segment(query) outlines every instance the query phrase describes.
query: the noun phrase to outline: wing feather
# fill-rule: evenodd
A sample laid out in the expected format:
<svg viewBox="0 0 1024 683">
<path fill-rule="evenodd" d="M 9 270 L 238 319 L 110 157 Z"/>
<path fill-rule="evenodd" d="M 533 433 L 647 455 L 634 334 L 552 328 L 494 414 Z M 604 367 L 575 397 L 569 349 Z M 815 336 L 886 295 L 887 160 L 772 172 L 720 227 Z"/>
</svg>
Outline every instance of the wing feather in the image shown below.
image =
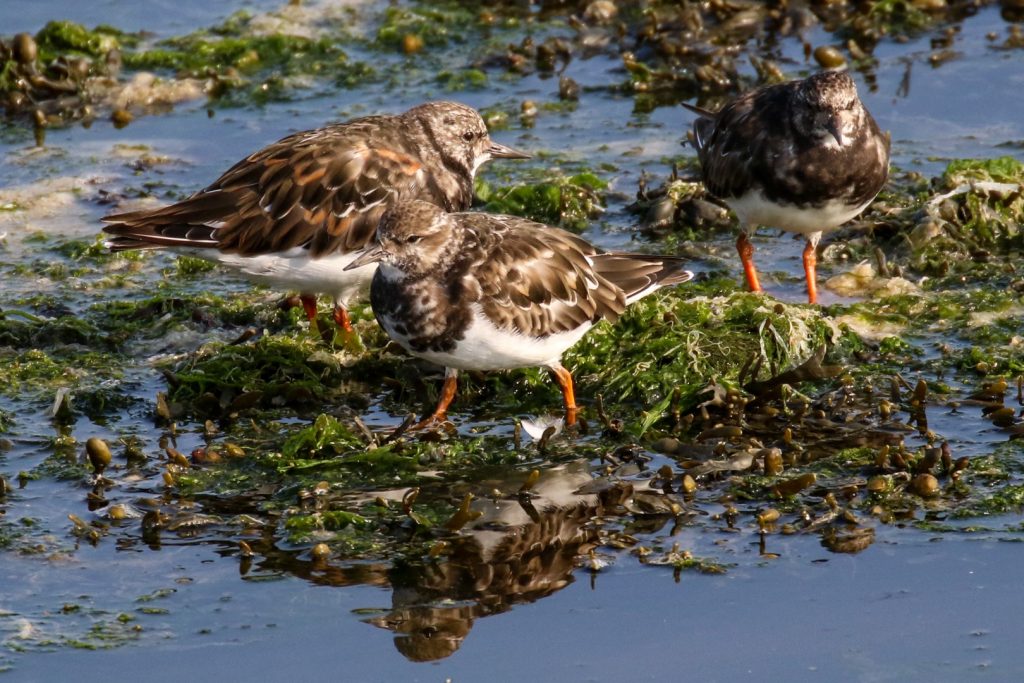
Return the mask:
<svg viewBox="0 0 1024 683">
<path fill-rule="evenodd" d="M 396 146 L 385 146 L 373 140 L 401 139 L 390 135 L 373 135 L 380 131 L 390 132 L 396 125 L 392 117 L 371 117 L 354 122 L 289 136 L 238 162 L 207 188 L 176 204 L 147 211 L 139 211 L 106 216 L 106 232 L 119 238 L 111 241 L 114 248 L 182 246 L 212 248 L 248 256 L 307 246 L 314 257 L 339 250 L 350 251 L 362 248 L 371 240 L 385 205 L 401 199 L 423 197 L 435 189 L 420 161 Z"/>
<path fill-rule="evenodd" d="M 486 314 L 500 327 L 533 336 L 543 336 L 569 331 L 604 318 L 615 319 L 625 307 L 625 293 L 595 271 L 590 258 L 599 251 L 573 234 L 520 218 L 479 214 L 461 214 L 469 230 L 486 248 L 481 251 L 487 255 L 474 268 L 481 292 L 480 302 Z"/>
</svg>

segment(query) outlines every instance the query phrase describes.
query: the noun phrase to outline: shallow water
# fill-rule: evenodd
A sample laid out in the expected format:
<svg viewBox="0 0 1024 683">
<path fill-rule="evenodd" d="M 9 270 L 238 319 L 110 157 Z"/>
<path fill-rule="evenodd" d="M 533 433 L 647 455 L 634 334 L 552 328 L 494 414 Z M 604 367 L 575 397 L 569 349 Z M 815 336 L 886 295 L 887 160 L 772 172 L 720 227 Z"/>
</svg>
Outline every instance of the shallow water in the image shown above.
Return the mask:
<svg viewBox="0 0 1024 683">
<path fill-rule="evenodd" d="M 8 36 L 21 32 L 35 33 L 49 21 L 66 19 L 90 27 L 106 23 L 128 32 L 147 31 L 161 37 L 183 33 L 219 22 L 234 11 L 242 9 L 255 12 L 276 8 L 281 4 L 273 0 L 239 0 L 227 3 L 181 2 L 170 0 L 151 0 L 145 3 L 132 3 L 121 0 L 99 0 L 87 3 L 37 2 L 33 0 L 7 0 L 4 4 L 4 35 Z"/>
<path fill-rule="evenodd" d="M 86 515 L 84 478 L 34 480 L 3 502 L 7 523 L 26 520 L 53 533 L 39 534 L 40 555 L 0 552 L 0 668 L 13 680 L 56 680 L 73 670 L 80 681 L 141 676 L 149 680 L 307 677 L 326 674 L 345 680 L 508 680 L 665 680 L 688 676 L 704 680 L 908 680 L 1019 679 L 1024 672 L 1019 646 L 1017 533 L 936 533 L 879 524 L 874 545 L 856 556 L 829 553 L 814 534 L 769 537 L 763 551 L 754 532 L 736 533 L 715 525 L 654 525 L 637 533 L 734 564 L 724 576 L 684 573 L 677 582 L 670 568 L 640 565 L 623 552 L 603 571 L 552 572 L 552 588 L 523 598 L 455 591 L 442 613 L 424 617 L 454 653 L 431 664 L 412 661 L 433 652 L 429 638 L 396 649 L 394 634 L 366 622 L 428 601 L 399 572 L 369 563 L 340 576 L 317 567 L 305 556 L 265 557 L 243 573 L 235 549 L 236 528 L 221 525 L 190 538 L 166 534 L 158 545 L 142 537 L 137 520 L 127 521 L 95 547 L 72 536 L 66 514 Z M 143 116 L 119 131 L 105 121 L 48 131 L 44 149 L 33 148 L 30 130 L 7 129 L 0 143 L 2 198 L 30 208 L 0 214 L 1 258 L 7 263 L 56 257 L 28 237 L 36 233 L 91 239 L 107 207 L 77 197 L 157 183 L 158 193 L 190 193 L 255 148 L 296 131 L 372 111 L 398 111 L 426 98 L 453 97 L 475 106 L 557 100 L 557 80 L 533 76 L 509 81 L 493 77 L 486 89 L 449 94 L 431 80 L 397 93 L 379 83 L 257 107 L 207 110 L 206 102 L 185 103 L 162 115 Z M 892 131 L 894 167 L 936 175 L 950 158 L 1018 155 L 1024 135 L 1024 61 L 1020 50 L 994 51 L 985 34 L 1008 29 L 995 6 L 963 23 L 953 47 L 963 55 L 935 69 L 927 64 L 929 32 L 904 44 L 884 42 L 875 50 L 874 88 L 858 75 L 862 97 L 883 129 Z M 635 114 L 633 97 L 606 90 L 620 62 L 597 56 L 571 63 L 565 71 L 585 88 L 578 109 L 541 113 L 533 127 L 498 132 L 497 140 L 517 147 L 555 151 L 572 161 L 615 166 L 607 212 L 584 234 L 607 247 L 636 247 L 635 218 L 626 212 L 642 172 L 666 176 L 666 158 L 691 154 L 680 143 L 690 116 L 676 106 Z M 172 35 L 210 24 L 240 7 L 260 12 L 275 3 L 124 2 L 66 3 L 15 0 L 0 7 L 3 32 L 34 31 L 49 19 L 66 18 Z M 119 386 L 140 402 L 106 420 L 79 419 L 69 430 L 80 439 L 132 430 L 152 446 L 160 436 L 143 404 L 167 386 L 146 359 L 153 354 L 179 352 L 238 331 L 214 330 L 164 341 L 166 348 L 141 349 Z M 11 482 L 51 456 L 58 429 L 35 403 L 0 397 L 0 407 L 16 415 L 10 451 L 0 451 L 0 470 Z M 765 229 L 756 241 L 765 287 L 782 300 L 801 301 L 800 243 Z M 959 412 L 931 411 L 931 428 L 949 439 L 956 455 L 985 454 L 1008 437 L 980 418 L 980 409 L 968 405 Z M 32 292 L 68 295 L 67 305 L 79 311 L 103 290 L 76 297 L 65 280 L 5 273 L 0 305 Z M 546 472 L 542 480 L 565 494 L 591 478 L 593 463 L 581 462 Z M 108 625 L 113 649 L 95 653 L 67 646 L 96 623 Z M 702 269 L 735 268 L 731 234 L 717 234 Z M 118 480 L 118 501 L 163 494 L 156 480 Z M 186 285 L 190 290 L 246 291 L 248 286 L 218 272 Z M 779 47 L 788 72 L 809 70 L 796 40 Z M 364 418 L 373 428 L 399 423 L 376 399 Z M 480 428 L 507 434 L 510 426 L 456 415 L 462 433 Z M 504 491 L 514 491 L 524 472 L 485 473 Z M 176 442 L 182 453 L 203 444 L 200 424 Z M 135 171 L 139 145 L 168 161 Z M 1019 516 L 983 520 L 990 530 L 1020 525 Z M 523 522 L 517 502 L 498 504 L 498 511 Z M 148 268 L 171 268 L 174 259 L 160 255 Z M 909 92 L 898 92 L 909 61 L 912 65 Z M 810 29 L 811 44 L 827 42 L 821 28 Z M 117 296 L 144 297 L 151 292 L 120 289 Z M 483 175 L 497 185 L 500 172 L 492 166 Z M 671 460 L 654 454 L 651 471 Z M 720 511 L 713 500 L 702 509 Z"/>
<path fill-rule="evenodd" d="M 867 555 L 839 556 L 820 550 L 787 555 L 762 567 L 734 571 L 721 577 L 685 576 L 676 584 L 669 573 L 625 567 L 599 576 L 592 585 L 585 573 L 558 594 L 476 623 L 457 652 L 436 664 L 415 664 L 396 653 L 390 633 L 361 623 L 352 610 L 390 605 L 389 591 L 371 588 L 324 589 L 295 579 L 256 584 L 238 581 L 228 562 L 214 562 L 200 568 L 192 550 L 173 551 L 164 563 L 184 566 L 166 577 L 202 574 L 206 583 L 182 587 L 171 599 L 171 619 L 201 622 L 208 633 L 176 630 L 174 638 L 102 653 L 59 652 L 18 662 L 17 680 L 54 680 L 72 670 L 85 682 L 141 676 L 154 681 L 180 680 L 180 676 L 276 679 L 325 676 L 343 680 L 529 680 L 546 681 L 675 680 L 682 678 L 717 681 L 786 679 L 796 681 L 1017 680 L 1024 672 L 1019 652 L 1019 621 L 1008 597 L 1019 591 L 1015 566 L 1020 544 L 988 539 L 954 540 L 910 539 L 902 532 L 898 539 L 881 539 Z"/>
</svg>

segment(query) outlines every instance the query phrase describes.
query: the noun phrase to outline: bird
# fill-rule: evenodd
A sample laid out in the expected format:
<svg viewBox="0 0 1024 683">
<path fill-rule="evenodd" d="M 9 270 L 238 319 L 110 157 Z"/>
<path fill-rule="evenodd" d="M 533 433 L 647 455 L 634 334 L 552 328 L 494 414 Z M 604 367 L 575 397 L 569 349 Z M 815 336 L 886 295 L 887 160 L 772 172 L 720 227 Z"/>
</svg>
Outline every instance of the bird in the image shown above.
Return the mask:
<svg viewBox="0 0 1024 683">
<path fill-rule="evenodd" d="M 860 214 L 878 194 L 888 179 L 890 140 L 860 101 L 854 80 L 848 72 L 828 70 L 798 80 L 760 87 L 735 98 L 716 113 L 684 102 L 684 106 L 700 116 L 694 121 L 692 139 L 700 162 L 702 178 L 708 191 L 728 204 L 738 216 L 741 231 L 736 243 L 750 291 L 762 291 L 753 261 L 753 248 L 748 235 L 761 224 L 806 236 L 803 258 L 809 304 L 817 303 L 816 248 L 822 236 Z"/>
<path fill-rule="evenodd" d="M 473 179 L 481 165 L 493 158 L 524 159 L 531 155 L 493 141 L 478 111 L 450 100 L 424 103 L 398 115 L 373 115 L 289 135 L 239 161 L 208 186 L 180 202 L 159 208 L 106 215 L 107 247 L 114 252 L 131 249 L 166 249 L 220 263 L 259 283 L 300 291 L 300 299 L 311 324 L 315 327 L 317 293 L 329 294 L 334 300 L 333 320 L 347 333 L 353 332 L 347 309 L 348 302 L 368 287 L 375 268 L 344 269 L 372 240 L 382 213 L 394 202 L 409 199 L 427 200 L 451 211 L 468 209 L 473 200 Z"/>
<path fill-rule="evenodd" d="M 377 321 L 387 334 L 410 354 L 445 367 L 445 379 L 436 410 L 415 426 L 421 429 L 443 423 L 456 392 L 458 371 L 485 371 L 539 366 L 548 368 L 563 396 L 565 426 L 575 425 L 578 412 L 571 373 L 561 363 L 562 354 L 582 338 L 592 326 L 602 320 L 615 321 L 630 304 L 663 287 L 683 283 L 694 277 L 680 257 L 603 251 L 570 232 L 518 217 L 480 212 L 448 212 L 423 200 L 393 204 L 381 218 L 375 242 L 346 267 L 352 269 L 379 264 L 370 286 L 370 302 Z"/>
</svg>

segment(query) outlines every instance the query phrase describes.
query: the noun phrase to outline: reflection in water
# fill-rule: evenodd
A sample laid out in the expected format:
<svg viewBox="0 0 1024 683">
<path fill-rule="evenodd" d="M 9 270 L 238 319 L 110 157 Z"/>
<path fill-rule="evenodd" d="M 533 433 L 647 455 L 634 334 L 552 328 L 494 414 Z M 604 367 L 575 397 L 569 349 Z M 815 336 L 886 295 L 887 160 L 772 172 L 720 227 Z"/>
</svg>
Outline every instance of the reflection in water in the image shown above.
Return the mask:
<svg viewBox="0 0 1024 683">
<path fill-rule="evenodd" d="M 696 556 L 676 542 L 659 546 L 689 526 L 709 524 L 695 521 L 722 503 L 716 499 L 693 497 L 685 478 L 692 475 L 707 485 L 756 465 L 767 472 L 770 449 L 752 450 L 737 444 L 714 447 L 688 447 L 681 472 L 667 465 L 651 472 L 637 454 L 618 449 L 619 458 L 606 453 L 604 466 L 585 459 L 546 469 L 538 479 L 522 471 L 499 470 L 468 482 L 424 484 L 420 500 L 424 506 L 441 501 L 452 505 L 473 495 L 471 521 L 452 533 L 444 525 L 410 524 L 412 515 L 401 524 L 385 523 L 382 529 L 394 543 L 388 551 L 378 547 L 369 553 L 370 560 L 355 559 L 354 553 L 317 552 L 284 545 L 277 522 L 256 523 L 260 496 L 207 497 L 187 511 L 164 504 L 141 515 L 141 541 L 155 551 L 170 540 L 210 543 L 211 535 L 237 539 L 238 519 L 248 519 L 245 545 L 225 546 L 223 555 L 239 555 L 241 576 L 254 579 L 287 573 L 320 585 L 339 587 L 361 585 L 391 589 L 391 607 L 358 611 L 367 623 L 393 632 L 396 649 L 410 661 L 436 661 L 457 651 L 479 617 L 503 613 L 517 604 L 532 602 L 561 590 L 574 580 L 573 570 L 596 561 L 598 546 L 613 549 L 621 538 L 609 536 L 609 525 L 623 525 L 630 537 L 663 535 L 639 555 L 644 564 L 671 566 L 677 577 L 686 568 L 715 574 L 725 570 L 722 564 Z M 766 549 L 766 534 L 819 534 L 822 546 L 835 553 L 859 553 L 874 542 L 874 529 L 862 523 L 847 506 L 864 482 L 845 479 L 818 482 L 812 474 L 782 479 L 776 488 L 795 481 L 814 504 L 803 508 L 791 523 L 779 524 L 779 511 L 763 510 L 756 514 L 762 556 L 775 556 Z M 343 500 L 326 497 L 326 487 L 321 495 L 303 499 L 303 506 L 361 509 L 363 503 L 381 498 L 410 500 L 410 490 L 348 492 Z M 805 423 L 806 429 L 820 428 L 831 437 L 816 442 L 819 456 L 865 441 L 864 432 L 849 424 L 823 426 L 826 417 Z M 745 526 L 738 508 L 728 503 L 709 519 L 737 533 Z M 753 433 L 776 425 L 762 424 L 752 412 L 746 426 Z M 527 491 L 503 496 L 497 491 Z"/>
<path fill-rule="evenodd" d="M 547 470 L 530 493 L 503 498 L 480 497 L 472 507 L 483 515 L 455 535 L 447 535 L 435 544 L 429 556 L 408 556 L 389 563 L 365 563 L 336 566 L 323 561 L 299 559 L 288 553 L 270 553 L 260 565 L 261 570 L 284 570 L 316 583 L 337 586 L 357 584 L 392 587 L 392 606 L 385 613 L 366 619 L 367 623 L 395 632 L 395 648 L 412 661 L 430 661 L 447 657 L 459 648 L 477 618 L 505 612 L 515 605 L 543 598 L 571 584 L 578 557 L 592 551 L 599 543 L 599 524 L 596 519 L 607 512 L 614 512 L 633 493 L 630 483 L 613 484 L 592 493 L 580 493 L 580 488 L 594 489 L 588 461 L 581 461 Z"/>
<path fill-rule="evenodd" d="M 601 511 L 596 496 L 579 496 L 575 503 L 561 506 L 539 501 L 484 501 L 484 515 L 476 525 L 450 542 L 444 557 L 432 562 L 404 562 L 396 565 L 388 574 L 393 589 L 392 608 L 386 615 L 369 619 L 369 623 L 394 631 L 396 648 L 410 660 L 427 661 L 446 657 L 455 651 L 469 632 L 476 618 L 506 611 L 516 603 L 531 602 L 556 592 L 571 582 L 576 557 L 595 547 L 598 528 L 587 523 Z"/>
<path fill-rule="evenodd" d="M 840 553 L 855 554 L 860 552 L 872 544 L 875 538 L 875 531 L 873 527 L 860 527 L 851 525 L 843 528 L 829 527 L 822 534 L 821 545 L 832 552 Z"/>
</svg>

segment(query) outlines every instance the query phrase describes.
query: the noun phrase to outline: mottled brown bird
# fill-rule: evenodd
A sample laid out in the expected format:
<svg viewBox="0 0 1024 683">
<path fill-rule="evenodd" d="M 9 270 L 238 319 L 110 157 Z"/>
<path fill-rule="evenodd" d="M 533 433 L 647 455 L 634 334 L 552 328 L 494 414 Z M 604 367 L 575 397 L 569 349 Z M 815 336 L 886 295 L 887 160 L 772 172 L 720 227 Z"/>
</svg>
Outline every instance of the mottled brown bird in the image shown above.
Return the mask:
<svg viewBox="0 0 1024 683">
<path fill-rule="evenodd" d="M 422 104 L 398 116 L 370 116 L 290 135 L 241 160 L 206 188 L 175 204 L 155 209 L 108 215 L 104 231 L 114 236 L 107 243 L 112 250 L 163 248 L 221 263 L 258 282 L 300 291 L 309 320 L 315 321 L 317 292 L 333 296 L 335 320 L 343 329 L 352 330 L 346 308 L 350 299 L 369 285 L 375 266 L 345 270 L 357 253 L 371 242 L 382 213 L 396 201 L 422 199 L 451 211 L 468 209 L 473 199 L 473 179 L 478 168 L 492 158 L 529 158 L 526 154 L 492 141 L 478 111 L 462 104 L 441 101 Z"/>
<path fill-rule="evenodd" d="M 890 139 L 882 133 L 859 99 L 853 78 L 846 71 L 825 71 L 800 80 L 758 88 L 738 97 L 715 114 L 688 104 L 683 105 L 701 116 L 693 124 L 694 142 L 701 165 L 703 179 L 708 191 L 726 202 L 738 216 L 742 230 L 736 243 L 750 291 L 761 291 L 748 234 L 761 224 L 804 235 L 808 239 L 803 255 L 809 302 L 816 303 L 816 248 L 823 233 L 831 231 L 861 213 L 881 190 L 888 177 Z"/>
<path fill-rule="evenodd" d="M 371 304 L 380 326 L 409 353 L 446 367 L 444 388 L 437 408 L 419 427 L 443 421 L 455 393 L 458 370 L 491 370 L 541 366 L 549 369 L 563 392 L 566 425 L 575 424 L 577 411 L 571 374 L 560 362 L 562 354 L 600 320 L 615 321 L 631 303 L 662 287 L 686 282 L 693 277 L 679 257 L 604 252 L 572 233 L 517 217 L 474 212 L 448 213 L 433 204 L 416 201 L 397 204 L 385 213 L 378 229 L 376 243 L 348 266 L 353 269 L 380 263 L 371 285 Z"/>
</svg>

